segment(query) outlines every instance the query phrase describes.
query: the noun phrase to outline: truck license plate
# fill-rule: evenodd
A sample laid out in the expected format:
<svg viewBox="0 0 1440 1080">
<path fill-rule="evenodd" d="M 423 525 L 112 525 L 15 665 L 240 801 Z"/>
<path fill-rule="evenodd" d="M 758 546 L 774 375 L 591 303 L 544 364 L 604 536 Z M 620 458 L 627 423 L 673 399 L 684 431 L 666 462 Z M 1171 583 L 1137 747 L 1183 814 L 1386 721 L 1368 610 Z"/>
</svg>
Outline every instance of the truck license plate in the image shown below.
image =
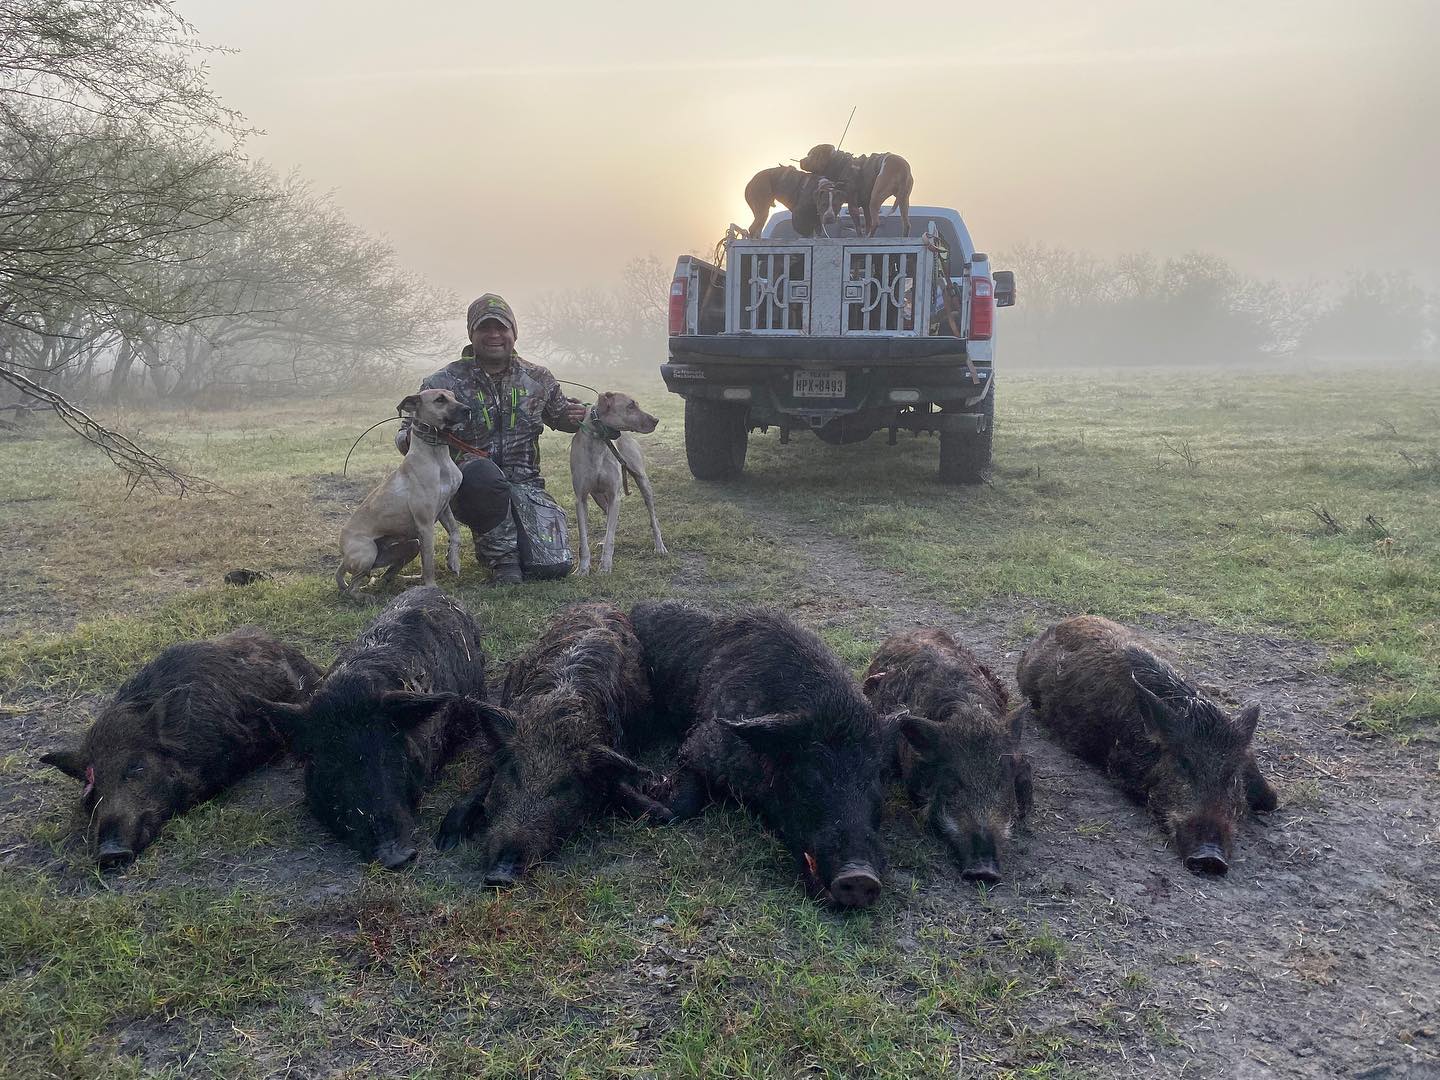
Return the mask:
<svg viewBox="0 0 1440 1080">
<path fill-rule="evenodd" d="M 813 398 L 843 398 L 846 394 L 846 372 L 839 370 L 801 370 L 795 372 L 793 378 L 793 396 Z"/>
</svg>

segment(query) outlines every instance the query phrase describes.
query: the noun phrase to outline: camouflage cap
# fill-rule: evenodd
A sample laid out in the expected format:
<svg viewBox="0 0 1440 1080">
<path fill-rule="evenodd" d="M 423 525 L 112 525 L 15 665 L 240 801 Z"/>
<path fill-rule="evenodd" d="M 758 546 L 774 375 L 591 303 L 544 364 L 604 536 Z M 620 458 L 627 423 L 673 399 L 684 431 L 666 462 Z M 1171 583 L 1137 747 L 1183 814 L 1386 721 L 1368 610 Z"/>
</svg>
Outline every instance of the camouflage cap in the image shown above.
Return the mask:
<svg viewBox="0 0 1440 1080">
<path fill-rule="evenodd" d="M 507 326 L 518 340 L 518 326 L 513 312 L 509 304 L 497 294 L 487 293 L 473 301 L 469 306 L 467 313 L 467 333 L 472 334 L 484 320 L 493 319 Z"/>
</svg>

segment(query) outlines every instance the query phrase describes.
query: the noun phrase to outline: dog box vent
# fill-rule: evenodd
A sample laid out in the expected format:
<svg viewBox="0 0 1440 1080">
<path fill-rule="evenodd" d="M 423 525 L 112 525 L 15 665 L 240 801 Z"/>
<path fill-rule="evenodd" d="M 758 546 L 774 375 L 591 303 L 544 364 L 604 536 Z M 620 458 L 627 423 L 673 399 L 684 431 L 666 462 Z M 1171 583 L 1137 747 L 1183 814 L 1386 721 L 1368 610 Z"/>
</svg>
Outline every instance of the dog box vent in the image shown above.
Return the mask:
<svg viewBox="0 0 1440 1080">
<path fill-rule="evenodd" d="M 917 333 L 917 320 L 922 332 L 930 308 L 926 301 L 930 284 L 930 259 L 912 245 L 892 247 L 868 246 L 847 246 L 844 251 L 840 329 L 841 335 L 881 334 L 908 335 Z"/>
<path fill-rule="evenodd" d="M 727 328 L 730 332 L 803 335 L 811 332 L 811 287 L 812 251 L 809 246 L 779 246 L 768 244 L 744 251 L 738 244 L 732 249 L 726 284 L 730 287 L 730 315 Z"/>
</svg>

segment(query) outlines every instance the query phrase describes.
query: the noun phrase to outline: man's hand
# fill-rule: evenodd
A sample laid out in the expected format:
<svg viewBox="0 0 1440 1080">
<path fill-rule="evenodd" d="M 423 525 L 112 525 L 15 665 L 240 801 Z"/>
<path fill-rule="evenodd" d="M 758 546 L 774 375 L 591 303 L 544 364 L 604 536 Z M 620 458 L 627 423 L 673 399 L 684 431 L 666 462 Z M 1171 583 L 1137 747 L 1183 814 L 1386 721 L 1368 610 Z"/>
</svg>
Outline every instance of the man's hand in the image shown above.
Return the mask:
<svg viewBox="0 0 1440 1080">
<path fill-rule="evenodd" d="M 568 403 L 564 411 L 567 420 L 577 425 L 581 423 L 585 420 L 588 410 L 587 406 L 572 399 L 567 399 Z"/>
</svg>

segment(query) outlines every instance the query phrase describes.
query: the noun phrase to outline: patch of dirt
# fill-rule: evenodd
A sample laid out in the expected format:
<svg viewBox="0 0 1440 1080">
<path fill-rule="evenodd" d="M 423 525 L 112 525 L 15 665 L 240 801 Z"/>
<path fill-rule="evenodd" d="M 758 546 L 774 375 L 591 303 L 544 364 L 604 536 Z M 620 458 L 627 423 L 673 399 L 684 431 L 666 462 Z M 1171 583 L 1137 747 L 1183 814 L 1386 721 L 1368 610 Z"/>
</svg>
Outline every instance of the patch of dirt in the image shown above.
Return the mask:
<svg viewBox="0 0 1440 1080">
<path fill-rule="evenodd" d="M 1312 643 L 1226 632 L 1201 624 L 1157 618 L 1141 622 L 1140 629 L 1181 659 L 1195 680 L 1228 703 L 1258 701 L 1263 713 L 1257 744 L 1262 769 L 1281 789 L 1281 809 L 1242 828 L 1230 876 L 1212 880 L 1187 873 L 1143 809 L 1127 801 L 1101 774 L 1028 731 L 1025 744 L 1035 767 L 1035 807 L 1006 862 L 1006 880 L 987 895 L 990 906 L 1036 933 L 1048 927 L 1068 944 L 1063 965 L 1079 998 L 1042 1006 L 1032 1019 L 1077 1034 L 1117 1004 L 1103 996 L 1116 971 L 1136 973 L 1145 985 L 1129 1012 L 1158 1007 L 1168 1033 L 1151 1045 L 1154 1061 L 1126 1061 L 1095 1039 L 1097 1069 L 1149 1075 L 1440 1077 L 1440 771 L 1433 748 L 1353 738 L 1342 727 L 1358 703 L 1348 685 L 1325 671 L 1326 650 Z M 757 498 L 738 499 L 758 523 L 806 555 L 822 620 L 865 624 L 880 635 L 922 624 L 943 626 L 973 648 L 1015 690 L 1014 673 L 1021 646 L 1013 631 L 1033 618 L 1040 627 L 1066 614 L 1025 600 L 962 612 L 927 598 L 901 574 L 874 567 L 825 530 L 786 517 Z M 976 905 L 976 890 L 942 867 L 939 849 L 930 844 L 936 863 L 894 867 L 930 902 L 957 909 Z"/>
</svg>

